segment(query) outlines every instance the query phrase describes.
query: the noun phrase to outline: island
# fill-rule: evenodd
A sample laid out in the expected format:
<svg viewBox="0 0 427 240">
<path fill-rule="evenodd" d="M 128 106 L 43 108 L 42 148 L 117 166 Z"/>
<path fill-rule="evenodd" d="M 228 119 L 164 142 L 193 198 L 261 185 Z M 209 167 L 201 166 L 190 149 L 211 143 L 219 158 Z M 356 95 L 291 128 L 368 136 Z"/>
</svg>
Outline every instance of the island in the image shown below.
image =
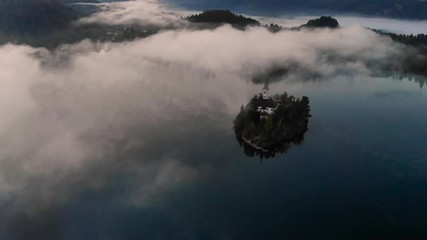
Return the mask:
<svg viewBox="0 0 427 240">
<path fill-rule="evenodd" d="M 305 133 L 308 129 L 309 118 L 311 117 L 310 112 L 309 98 L 305 96 L 301 98 L 296 98 L 285 93 L 278 95 L 270 96 L 268 82 L 266 82 L 261 93 L 253 97 L 246 106 L 242 105 L 239 113 L 234 120 L 233 127 L 239 144 L 244 147 L 245 155 L 252 156 L 258 155 L 261 159 L 266 158 L 274 157 L 277 152 L 285 153 L 292 144 L 298 144 L 302 142 Z"/>
</svg>

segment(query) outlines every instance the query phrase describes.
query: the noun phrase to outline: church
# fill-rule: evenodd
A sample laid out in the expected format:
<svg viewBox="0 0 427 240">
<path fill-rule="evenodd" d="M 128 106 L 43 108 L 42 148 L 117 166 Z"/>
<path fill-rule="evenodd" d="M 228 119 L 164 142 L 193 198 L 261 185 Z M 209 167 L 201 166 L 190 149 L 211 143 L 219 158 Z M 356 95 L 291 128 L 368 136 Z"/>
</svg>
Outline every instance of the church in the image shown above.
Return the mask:
<svg viewBox="0 0 427 240">
<path fill-rule="evenodd" d="M 278 105 L 270 96 L 269 93 L 269 86 L 267 81 L 264 85 L 263 91 L 260 95 L 256 104 L 257 108 L 256 110 L 260 113 L 260 119 L 265 119 L 269 116 L 277 109 Z"/>
</svg>

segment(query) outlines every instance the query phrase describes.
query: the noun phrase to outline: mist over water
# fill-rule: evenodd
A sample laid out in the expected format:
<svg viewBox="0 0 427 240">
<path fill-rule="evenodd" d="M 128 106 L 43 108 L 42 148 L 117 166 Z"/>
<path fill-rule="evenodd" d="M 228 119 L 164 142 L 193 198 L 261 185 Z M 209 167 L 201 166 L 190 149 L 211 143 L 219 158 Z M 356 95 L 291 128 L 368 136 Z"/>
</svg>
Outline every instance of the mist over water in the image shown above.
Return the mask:
<svg viewBox="0 0 427 240">
<path fill-rule="evenodd" d="M 427 94 L 413 78 L 373 77 L 377 70 L 402 55 L 402 46 L 359 26 L 346 27 L 335 31 L 323 30 L 271 33 L 262 28 L 248 28 L 246 32 L 223 26 L 213 30 L 166 30 L 146 38 L 120 43 L 97 43 L 86 40 L 72 45 L 63 45 L 54 50 L 9 44 L 0 47 L 0 162 L 0 239 L 68 239 L 216 239 L 315 238 L 323 235 L 331 238 L 362 239 L 375 235 L 382 239 L 421 238 L 426 236 L 427 196 L 425 175 L 427 170 L 425 114 Z M 232 123 L 242 104 L 261 91 L 262 86 L 252 83 L 253 77 L 281 66 L 297 66 L 270 84 L 271 94 L 287 92 L 296 97 L 309 96 L 312 116 L 303 144 L 292 147 L 287 153 L 260 163 L 259 158 L 247 158 L 235 139 Z M 166 26 L 181 13 L 170 14 L 170 9 L 154 1 L 114 3 L 118 7 L 83 20 L 90 22 L 128 23 Z"/>
</svg>

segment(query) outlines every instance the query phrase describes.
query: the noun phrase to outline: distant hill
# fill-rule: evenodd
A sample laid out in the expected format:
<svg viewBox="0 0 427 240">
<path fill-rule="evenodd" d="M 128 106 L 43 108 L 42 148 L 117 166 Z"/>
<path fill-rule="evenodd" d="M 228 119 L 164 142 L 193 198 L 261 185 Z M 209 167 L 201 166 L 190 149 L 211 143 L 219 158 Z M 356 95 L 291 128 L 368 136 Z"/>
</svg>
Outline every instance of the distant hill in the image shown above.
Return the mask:
<svg viewBox="0 0 427 240">
<path fill-rule="evenodd" d="M 200 10 L 210 8 L 225 8 L 250 14 L 271 15 L 275 14 L 279 15 L 284 13 L 289 14 L 300 14 L 321 15 L 343 13 L 358 14 L 370 16 L 398 18 L 405 19 L 427 19 L 427 0 L 312 0 L 308 1 L 294 0 L 206 0 L 200 1 L 178 0 L 164 0 L 173 4 L 196 10 Z"/>
<path fill-rule="evenodd" d="M 206 10 L 201 13 L 189 16 L 185 19 L 194 23 L 202 23 L 221 24 L 225 24 L 225 23 L 233 25 L 235 27 L 243 28 L 247 26 L 261 26 L 260 22 L 254 19 L 250 18 L 240 15 L 235 14 L 228 10 Z"/>
<path fill-rule="evenodd" d="M 66 27 L 73 21 L 77 19 L 77 15 L 72 9 L 65 6 L 60 2 L 56 0 L 0 0 L 0 32 L 11 34 L 39 34 Z"/>
<path fill-rule="evenodd" d="M 338 28 L 339 26 L 339 24 L 337 20 L 329 16 L 328 17 L 324 16 L 319 17 L 321 18 L 313 19 L 310 20 L 305 24 L 300 27 L 313 28 Z"/>
</svg>

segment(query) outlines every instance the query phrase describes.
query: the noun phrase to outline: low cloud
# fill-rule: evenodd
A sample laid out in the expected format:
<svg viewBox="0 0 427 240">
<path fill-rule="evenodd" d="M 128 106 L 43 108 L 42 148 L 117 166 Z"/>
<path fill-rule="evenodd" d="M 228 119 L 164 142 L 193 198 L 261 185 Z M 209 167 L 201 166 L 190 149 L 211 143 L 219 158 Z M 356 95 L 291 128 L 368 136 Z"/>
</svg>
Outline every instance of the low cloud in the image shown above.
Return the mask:
<svg viewBox="0 0 427 240">
<path fill-rule="evenodd" d="M 242 104 L 259 91 L 261 86 L 252 84 L 252 79 L 261 73 L 266 73 L 275 68 L 285 67 L 289 72 L 272 85 L 273 91 L 283 92 L 289 82 L 318 79 L 327 80 L 341 74 L 368 75 L 375 69 L 389 64 L 402 54 L 400 45 L 361 27 L 355 26 L 336 30 L 284 31 L 274 34 L 262 28 L 249 28 L 243 32 L 226 25 L 213 30 L 190 30 L 186 29 L 165 31 L 146 38 L 124 43 L 98 43 L 86 41 L 71 45 L 64 45 L 54 50 L 9 44 L 0 47 L 0 115 L 0 204 L 6 207 L 4 221 L 20 214 L 29 214 L 32 219 L 76 197 L 85 190 L 102 191 L 123 182 L 126 187 L 124 192 L 115 196 L 120 203 L 141 206 L 146 206 L 163 198 L 186 183 L 205 177 L 221 168 L 228 159 L 222 155 L 228 146 L 207 147 L 234 137 L 231 127 L 232 120 Z M 103 4 L 111 10 L 82 21 L 121 24 L 130 23 L 164 25 L 170 24 L 167 15 L 178 18 L 152 1 Z M 222 139 L 212 139 L 213 135 L 220 135 Z M 194 158 L 195 154 L 208 157 Z"/>
</svg>

